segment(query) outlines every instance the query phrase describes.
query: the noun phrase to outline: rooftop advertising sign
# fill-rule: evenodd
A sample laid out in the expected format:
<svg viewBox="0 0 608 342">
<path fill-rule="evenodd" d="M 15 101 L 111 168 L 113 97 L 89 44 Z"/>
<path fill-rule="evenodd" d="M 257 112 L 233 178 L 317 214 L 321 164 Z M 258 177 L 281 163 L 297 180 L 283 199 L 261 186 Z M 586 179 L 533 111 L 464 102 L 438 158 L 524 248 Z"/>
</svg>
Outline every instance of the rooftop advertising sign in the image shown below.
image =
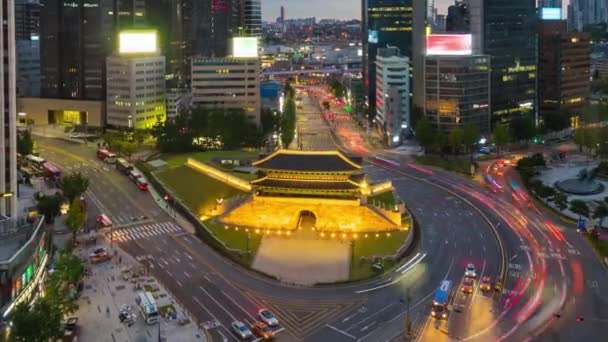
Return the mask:
<svg viewBox="0 0 608 342">
<path fill-rule="evenodd" d="M 427 51 L 427 55 L 472 55 L 472 38 L 470 34 L 432 34 L 427 36 L 426 35 Z"/>
<path fill-rule="evenodd" d="M 239 58 L 251 58 L 258 57 L 259 52 L 258 49 L 258 38 L 254 37 L 234 37 L 233 40 L 233 56 Z"/>
<path fill-rule="evenodd" d="M 124 54 L 150 53 L 154 53 L 158 51 L 157 40 L 157 31 L 123 31 L 119 33 L 119 53 Z"/>
<path fill-rule="evenodd" d="M 544 20 L 561 20 L 561 12 L 562 14 L 561 8 L 557 7 L 543 7 L 541 10 L 541 19 Z"/>
</svg>

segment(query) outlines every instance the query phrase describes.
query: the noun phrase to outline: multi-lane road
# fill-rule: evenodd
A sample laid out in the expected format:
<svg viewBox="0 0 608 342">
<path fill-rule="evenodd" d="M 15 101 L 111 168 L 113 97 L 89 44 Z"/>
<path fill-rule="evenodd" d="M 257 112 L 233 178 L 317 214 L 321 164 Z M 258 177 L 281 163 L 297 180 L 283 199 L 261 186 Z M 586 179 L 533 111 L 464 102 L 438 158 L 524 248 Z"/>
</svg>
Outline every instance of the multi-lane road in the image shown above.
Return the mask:
<svg viewBox="0 0 608 342">
<path fill-rule="evenodd" d="M 403 337 L 408 306 L 415 340 L 430 341 L 464 340 L 469 341 L 523 341 L 539 333 L 545 339 L 569 341 L 578 336 L 597 341 L 600 327 L 607 322 L 606 299 L 599 290 L 608 286 L 606 274 L 581 237 L 562 226 L 557 220 L 553 224 L 565 239 L 557 239 L 558 233 L 544 225 L 544 221 L 553 219 L 545 214 L 519 207 L 506 192 L 494 193 L 468 179 L 414 165 L 407 160 L 388 159 L 380 153 L 366 155 L 365 173 L 372 179 L 391 179 L 397 192 L 405 200 L 421 228 L 421 237 L 416 251 L 395 270 L 378 279 L 351 285 L 304 288 L 283 285 L 248 271 L 224 258 L 179 226 L 161 209 L 149 194 L 140 192 L 126 177 L 96 159 L 94 149 L 58 140 L 38 139 L 42 149 L 42 156 L 58 164 L 65 172 L 81 171 L 92 180 L 87 196 L 92 212 L 90 217 L 103 213 L 113 218 L 115 243 L 148 265 L 152 273 L 161 280 L 202 326 L 213 341 L 237 341 L 229 330 L 230 321 L 238 320 L 252 324 L 261 307 L 270 308 L 280 320 L 276 341 L 393 341 Z M 303 149 L 332 149 L 336 135 L 330 135 L 328 126 L 319 121 L 317 104 L 305 95 L 303 106 L 308 118 L 299 120 Z M 467 263 L 476 264 L 479 280 L 482 275 L 505 279 L 504 292 L 481 293 L 476 286 L 473 294 L 463 295 L 459 290 Z M 449 318 L 438 325 L 429 316 L 430 306 L 435 289 L 443 279 L 453 280 L 456 290 Z M 306 122 L 316 125 L 313 131 Z"/>
</svg>

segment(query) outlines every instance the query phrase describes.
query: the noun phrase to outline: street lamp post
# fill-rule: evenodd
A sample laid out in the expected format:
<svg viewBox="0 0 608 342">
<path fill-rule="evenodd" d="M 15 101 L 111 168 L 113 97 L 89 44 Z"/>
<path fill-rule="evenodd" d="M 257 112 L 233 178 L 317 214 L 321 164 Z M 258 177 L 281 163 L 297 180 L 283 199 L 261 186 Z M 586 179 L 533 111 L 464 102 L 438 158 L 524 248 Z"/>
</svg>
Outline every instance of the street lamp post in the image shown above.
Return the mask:
<svg viewBox="0 0 608 342">
<path fill-rule="evenodd" d="M 406 290 L 406 298 L 405 300 L 401 299 L 401 303 L 405 303 L 407 307 L 406 311 L 405 322 L 405 332 L 404 339 L 408 341 L 413 337 L 412 334 L 411 320 L 410 313 L 410 291 L 408 287 Z"/>
</svg>

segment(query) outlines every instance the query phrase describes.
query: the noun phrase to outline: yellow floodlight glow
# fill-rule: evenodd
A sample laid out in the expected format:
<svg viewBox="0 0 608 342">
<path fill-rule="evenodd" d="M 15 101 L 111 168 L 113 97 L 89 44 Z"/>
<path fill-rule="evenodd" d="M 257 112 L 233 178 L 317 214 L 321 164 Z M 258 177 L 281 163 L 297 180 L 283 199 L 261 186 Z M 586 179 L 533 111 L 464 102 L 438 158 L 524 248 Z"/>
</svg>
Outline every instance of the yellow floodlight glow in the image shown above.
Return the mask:
<svg viewBox="0 0 608 342">
<path fill-rule="evenodd" d="M 122 54 L 155 53 L 158 51 L 157 32 L 152 30 L 148 30 L 146 31 L 123 31 L 119 33 L 119 53 Z"/>
</svg>

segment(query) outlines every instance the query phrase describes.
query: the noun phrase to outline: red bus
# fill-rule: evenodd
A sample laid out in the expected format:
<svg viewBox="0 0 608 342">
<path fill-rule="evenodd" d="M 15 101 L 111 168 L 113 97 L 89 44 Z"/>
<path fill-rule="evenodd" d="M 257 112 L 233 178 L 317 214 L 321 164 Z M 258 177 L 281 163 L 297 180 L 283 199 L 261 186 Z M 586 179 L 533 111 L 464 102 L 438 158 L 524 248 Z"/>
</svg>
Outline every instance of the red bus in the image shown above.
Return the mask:
<svg viewBox="0 0 608 342">
<path fill-rule="evenodd" d="M 48 161 L 43 163 L 42 164 L 43 171 L 45 176 L 52 179 L 58 182 L 61 178 L 61 172 L 58 167 Z"/>
<path fill-rule="evenodd" d="M 97 152 L 97 156 L 98 158 L 106 163 L 111 164 L 115 164 L 116 162 L 116 154 L 104 149 L 98 149 Z"/>
<path fill-rule="evenodd" d="M 147 182 L 141 173 L 140 173 L 136 170 L 131 170 L 128 174 L 129 178 L 134 182 L 141 191 L 146 191 L 148 190 L 148 186 Z"/>
</svg>

